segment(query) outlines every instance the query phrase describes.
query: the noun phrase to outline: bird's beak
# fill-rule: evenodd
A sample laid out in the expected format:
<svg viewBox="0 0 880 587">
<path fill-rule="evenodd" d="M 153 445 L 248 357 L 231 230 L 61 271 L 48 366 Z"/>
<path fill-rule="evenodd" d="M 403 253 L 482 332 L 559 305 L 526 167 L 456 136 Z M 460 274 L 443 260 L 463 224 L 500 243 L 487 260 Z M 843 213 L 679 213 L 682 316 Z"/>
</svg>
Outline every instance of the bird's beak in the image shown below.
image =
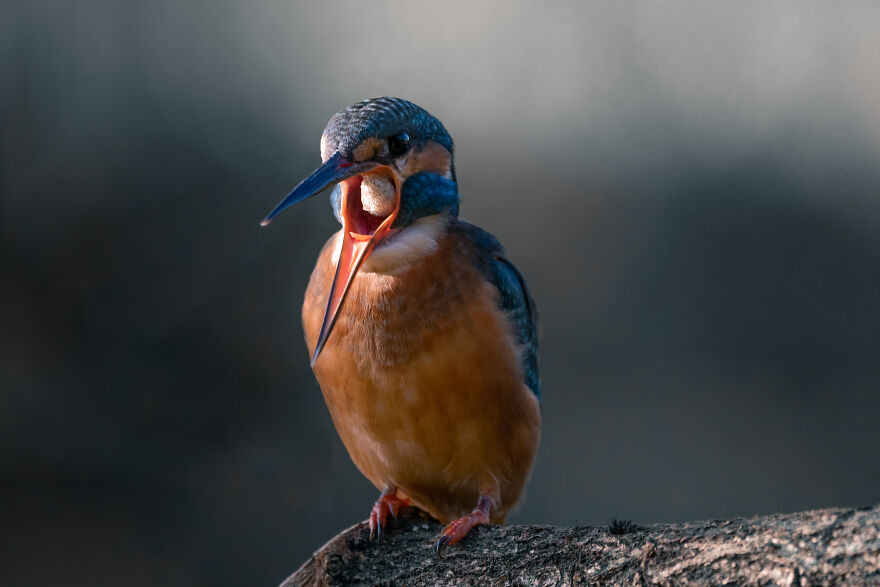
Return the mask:
<svg viewBox="0 0 880 587">
<path fill-rule="evenodd" d="M 375 168 L 376 164 L 371 162 L 363 163 L 354 163 L 343 157 L 340 153 L 336 152 L 316 170 L 299 184 L 284 198 L 274 208 L 261 222 L 261 226 L 266 226 L 282 211 L 319 193 L 330 186 L 348 178 Z"/>
<path fill-rule="evenodd" d="M 333 184 L 341 182 L 342 194 L 341 205 L 343 221 L 342 240 L 336 270 L 320 332 L 311 362 L 313 366 L 324 347 L 335 324 L 340 310 L 358 270 L 380 240 L 388 235 L 399 211 L 402 181 L 391 167 L 372 162 L 354 163 L 346 160 L 340 153 L 336 153 L 288 194 L 261 223 L 264 227 L 281 211 L 318 193 Z M 378 216 L 363 210 L 360 190 L 363 175 L 385 174 L 394 186 L 394 200 L 391 213 L 386 216 Z"/>
</svg>

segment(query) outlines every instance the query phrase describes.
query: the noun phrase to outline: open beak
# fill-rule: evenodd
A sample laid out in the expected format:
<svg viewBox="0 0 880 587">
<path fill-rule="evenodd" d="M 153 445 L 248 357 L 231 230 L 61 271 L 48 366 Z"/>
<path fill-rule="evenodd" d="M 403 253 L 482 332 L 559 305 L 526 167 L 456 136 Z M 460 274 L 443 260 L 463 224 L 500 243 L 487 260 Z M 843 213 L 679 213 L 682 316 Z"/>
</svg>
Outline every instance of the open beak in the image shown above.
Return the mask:
<svg viewBox="0 0 880 587">
<path fill-rule="evenodd" d="M 316 170 L 292 190 L 261 222 L 261 226 L 266 226 L 282 211 L 317 194 L 332 185 L 348 178 L 375 168 L 375 163 L 367 163 L 355 164 L 345 159 L 338 151 L 333 155 Z"/>
<path fill-rule="evenodd" d="M 337 152 L 286 196 L 262 222 L 262 226 L 268 225 L 275 216 L 285 209 L 322 191 L 331 185 L 341 182 L 343 227 L 341 236 L 342 240 L 337 266 L 320 332 L 311 362 L 312 367 L 326 344 L 357 271 L 376 246 L 390 231 L 400 209 L 401 182 L 392 168 L 374 162 L 358 163 L 350 162 Z M 394 185 L 394 199 L 391 212 L 386 216 L 378 216 L 363 209 L 361 197 L 361 183 L 364 175 L 384 174 Z"/>
</svg>

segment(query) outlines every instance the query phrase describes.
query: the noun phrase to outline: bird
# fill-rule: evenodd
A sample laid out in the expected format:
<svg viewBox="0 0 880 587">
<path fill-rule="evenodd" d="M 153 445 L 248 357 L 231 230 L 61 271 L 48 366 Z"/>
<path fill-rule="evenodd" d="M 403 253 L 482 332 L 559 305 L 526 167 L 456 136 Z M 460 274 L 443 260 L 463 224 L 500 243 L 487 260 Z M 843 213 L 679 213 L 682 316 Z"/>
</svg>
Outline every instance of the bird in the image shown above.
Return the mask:
<svg viewBox="0 0 880 587">
<path fill-rule="evenodd" d="M 389 515 L 396 516 L 402 506 L 414 505 L 446 525 L 436 543 L 437 553 L 461 540 L 478 524 L 502 524 L 521 499 L 538 450 L 542 421 L 538 367 L 537 310 L 520 271 L 508 260 L 499 241 L 488 232 L 458 218 L 460 201 L 452 138 L 442 123 L 426 110 L 403 98 L 381 97 L 361 101 L 332 115 L 322 134 L 320 144 L 322 164 L 290 192 L 261 222 L 264 227 L 285 209 L 333 186 L 330 198 L 334 214 L 342 226 L 323 246 L 307 287 L 301 313 L 311 365 L 338 434 L 357 468 L 380 492 L 369 516 L 370 538 L 381 537 Z"/>
</svg>

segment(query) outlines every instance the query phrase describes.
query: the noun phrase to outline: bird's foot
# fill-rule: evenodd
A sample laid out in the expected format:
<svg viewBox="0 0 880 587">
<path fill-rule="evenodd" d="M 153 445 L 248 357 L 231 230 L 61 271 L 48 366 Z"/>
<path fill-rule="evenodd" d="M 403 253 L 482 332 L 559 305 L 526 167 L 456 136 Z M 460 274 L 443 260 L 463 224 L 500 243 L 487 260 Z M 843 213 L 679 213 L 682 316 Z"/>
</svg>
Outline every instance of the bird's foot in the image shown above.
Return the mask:
<svg viewBox="0 0 880 587">
<path fill-rule="evenodd" d="M 381 543 L 382 530 L 385 525 L 389 513 L 396 518 L 398 512 L 401 507 L 411 505 L 408 500 L 400 498 L 396 495 L 396 488 L 392 488 L 384 490 L 379 498 L 374 504 L 369 518 L 370 540 L 376 535 Z"/>
<path fill-rule="evenodd" d="M 442 556 L 443 549 L 456 543 L 463 538 L 476 526 L 490 523 L 489 513 L 491 505 L 491 499 L 487 496 L 481 496 L 475 509 L 469 514 L 450 523 L 445 527 L 439 540 L 436 545 L 436 550 L 437 554 Z"/>
</svg>

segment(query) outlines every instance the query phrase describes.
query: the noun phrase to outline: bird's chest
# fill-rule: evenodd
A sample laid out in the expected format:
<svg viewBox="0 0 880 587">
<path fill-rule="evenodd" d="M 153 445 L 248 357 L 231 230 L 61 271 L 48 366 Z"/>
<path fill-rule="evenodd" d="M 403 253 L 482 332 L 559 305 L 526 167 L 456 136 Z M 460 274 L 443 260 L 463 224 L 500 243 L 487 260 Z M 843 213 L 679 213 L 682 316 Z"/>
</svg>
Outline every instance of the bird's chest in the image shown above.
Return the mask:
<svg viewBox="0 0 880 587">
<path fill-rule="evenodd" d="M 445 271 L 429 276 L 418 273 L 396 277 L 373 274 L 358 275 L 336 325 L 314 369 L 336 428 L 356 464 L 376 485 L 404 484 L 407 478 L 425 479 L 437 474 L 462 451 L 457 443 L 475 443 L 476 437 L 504 433 L 485 412 L 499 394 L 518 387 L 516 351 L 509 325 L 498 308 L 493 288 L 477 276 L 461 275 L 451 276 Z M 326 279 L 315 271 L 304 308 L 304 322 L 308 346 L 313 350 L 323 313 L 321 292 L 330 285 L 315 284 L 316 279 Z"/>
<path fill-rule="evenodd" d="M 315 372 L 334 417 L 349 420 L 354 428 L 379 435 L 397 430 L 418 416 L 416 412 L 440 409 L 435 404 L 444 397 L 450 398 L 448 388 L 461 380 L 462 369 L 474 358 L 474 345 L 480 326 L 485 327 L 490 300 L 469 296 L 450 280 L 432 280 L 419 284 L 375 274 L 366 274 L 358 276 L 334 329 L 315 367 Z M 313 320 L 306 328 L 310 347 L 319 329 L 319 320 Z"/>
</svg>

